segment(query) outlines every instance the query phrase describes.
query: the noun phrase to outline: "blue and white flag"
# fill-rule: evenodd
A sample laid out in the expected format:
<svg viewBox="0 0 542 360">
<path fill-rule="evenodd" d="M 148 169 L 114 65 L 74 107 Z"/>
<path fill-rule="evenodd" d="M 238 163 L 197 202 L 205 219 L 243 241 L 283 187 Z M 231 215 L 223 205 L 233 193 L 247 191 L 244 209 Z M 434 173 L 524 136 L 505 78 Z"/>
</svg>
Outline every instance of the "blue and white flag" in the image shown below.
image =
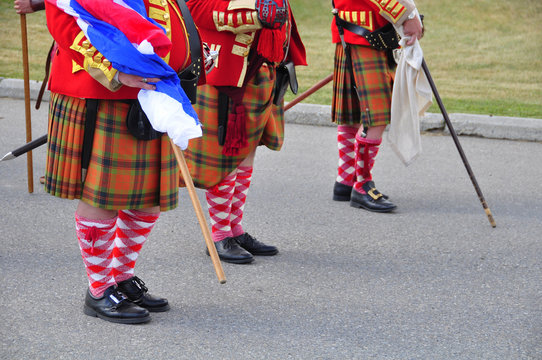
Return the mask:
<svg viewBox="0 0 542 360">
<path fill-rule="evenodd" d="M 180 85 L 180 81 L 176 73 L 161 57 L 166 55 L 171 47 L 171 43 L 165 34 L 165 30 L 157 23 L 148 17 L 142 0 L 47 0 L 47 1 L 75 18 L 79 26 L 92 44 L 112 65 L 118 71 L 147 78 L 160 78 L 155 91 L 141 89 L 138 95 L 138 99 L 154 130 L 167 133 L 174 143 L 184 150 L 188 145 L 188 140 L 202 136 L 201 124 L 188 98 Z"/>
</svg>

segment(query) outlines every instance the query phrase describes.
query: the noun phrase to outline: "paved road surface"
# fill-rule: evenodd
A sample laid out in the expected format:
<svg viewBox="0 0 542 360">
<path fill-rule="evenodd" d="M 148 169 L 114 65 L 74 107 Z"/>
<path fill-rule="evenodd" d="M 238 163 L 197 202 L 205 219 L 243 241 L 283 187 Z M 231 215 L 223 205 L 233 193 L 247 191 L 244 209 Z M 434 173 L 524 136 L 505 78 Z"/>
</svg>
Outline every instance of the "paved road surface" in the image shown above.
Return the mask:
<svg viewBox="0 0 542 360">
<path fill-rule="evenodd" d="M 377 184 L 399 206 L 395 214 L 374 214 L 331 200 L 336 158 L 334 127 L 286 124 L 287 138 L 282 152 L 259 150 L 244 222 L 247 229 L 259 239 L 279 246 L 281 254 L 270 258 L 259 257 L 252 265 L 223 264 L 228 283 L 219 285 L 209 259 L 204 253 L 204 242 L 188 194 L 182 189 L 180 208 L 162 215 L 139 259 L 137 273 L 156 294 L 167 296 L 173 307 L 168 313 L 154 314 L 151 323 L 139 326 L 111 324 L 82 314 L 86 280 L 74 232 L 73 214 L 77 202 L 57 199 L 45 193 L 36 179 L 44 173 L 45 148 L 34 151 L 35 193 L 27 193 L 25 157 L 0 163 L 0 274 L 2 321 L 0 327 L 0 359 L 509 359 L 542 359 L 542 143 L 461 137 L 461 141 L 497 223 L 496 229 L 490 226 L 450 136 L 423 135 L 424 154 L 410 166 L 405 168 L 385 142 L 373 173 Z M 0 156 L 24 142 L 24 102 L 0 98 Z M 46 109 L 33 113 L 34 138 L 46 132 Z"/>
</svg>

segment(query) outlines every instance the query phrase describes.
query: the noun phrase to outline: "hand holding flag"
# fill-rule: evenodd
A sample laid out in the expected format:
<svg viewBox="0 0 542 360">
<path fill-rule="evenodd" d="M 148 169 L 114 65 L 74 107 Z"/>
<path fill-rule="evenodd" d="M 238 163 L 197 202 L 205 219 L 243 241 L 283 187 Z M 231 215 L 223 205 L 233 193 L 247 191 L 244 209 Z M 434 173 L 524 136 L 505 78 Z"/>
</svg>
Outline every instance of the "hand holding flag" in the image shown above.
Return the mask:
<svg viewBox="0 0 542 360">
<path fill-rule="evenodd" d="M 143 0 L 46 0 L 50 4 L 55 6 L 76 19 L 77 23 L 93 46 L 110 61 L 115 69 L 123 73 L 149 79 L 161 79 L 152 85 L 156 87 L 155 91 L 143 88 L 138 95 L 141 106 L 154 129 L 161 132 L 167 132 L 174 142 L 184 150 L 188 146 L 188 139 L 202 136 L 201 125 L 189 100 L 180 85 L 180 81 L 176 73 L 161 57 L 169 53 L 172 45 L 163 28 L 147 15 Z"/>
</svg>

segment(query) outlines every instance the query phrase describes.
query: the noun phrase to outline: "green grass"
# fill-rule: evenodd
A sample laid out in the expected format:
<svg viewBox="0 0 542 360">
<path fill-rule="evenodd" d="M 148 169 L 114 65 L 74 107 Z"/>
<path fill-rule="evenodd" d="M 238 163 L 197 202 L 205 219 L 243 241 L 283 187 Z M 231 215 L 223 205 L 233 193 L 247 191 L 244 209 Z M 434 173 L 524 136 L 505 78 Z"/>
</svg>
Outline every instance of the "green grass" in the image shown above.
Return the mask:
<svg viewBox="0 0 542 360">
<path fill-rule="evenodd" d="M 21 26 L 20 20 L 21 16 L 16 13 L 13 7 L 13 0 L 0 0 L 0 22 L 2 25 L 0 28 L 0 61 L 0 77 L 9 78 L 23 78 L 22 51 Z M 45 73 L 44 67 L 46 56 L 52 42 L 52 38 L 46 27 L 45 12 L 41 11 L 26 15 L 29 57 L 29 65 L 30 79 L 42 81 Z"/>
<path fill-rule="evenodd" d="M 426 34 L 421 43 L 427 63 L 448 113 L 461 112 L 505 116 L 542 118 L 542 17 L 542 0 L 511 1 L 507 0 L 417 0 L 418 7 L 425 16 Z M 330 27 L 331 21 L 330 0 L 291 0 L 299 29 L 307 50 L 309 66 L 297 68 L 300 94 L 333 71 L 334 46 L 331 42 Z M 0 76 L 7 78 L 22 78 L 21 44 L 19 16 L 13 11 L 13 0 L 0 0 L 0 20 L 2 24 L 0 31 Z M 30 78 L 34 80 L 42 80 L 44 72 L 43 67 L 47 51 L 52 40 L 46 29 L 44 12 L 26 15 L 28 25 Z M 331 83 L 305 100 L 306 103 L 331 104 Z M 438 106 L 434 105 L 429 112 L 439 112 Z M 287 94 L 286 101 L 293 99 L 295 95 Z"/>
</svg>

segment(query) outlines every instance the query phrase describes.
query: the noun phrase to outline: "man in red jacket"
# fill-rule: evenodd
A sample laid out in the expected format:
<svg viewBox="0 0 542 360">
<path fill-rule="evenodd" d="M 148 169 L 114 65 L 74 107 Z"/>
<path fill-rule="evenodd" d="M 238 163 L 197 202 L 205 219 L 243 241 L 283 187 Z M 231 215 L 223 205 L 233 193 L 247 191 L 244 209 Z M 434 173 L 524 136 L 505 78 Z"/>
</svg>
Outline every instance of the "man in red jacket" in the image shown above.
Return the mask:
<svg viewBox="0 0 542 360">
<path fill-rule="evenodd" d="M 337 123 L 337 136 L 339 152 L 338 174 L 333 191 L 333 199 L 337 201 L 350 201 L 351 206 L 377 212 L 390 212 L 397 207 L 375 188 L 371 173 L 382 139 L 383 132 L 390 121 L 391 98 L 394 66 L 389 64 L 386 51 L 374 49 L 364 36 L 345 29 L 343 39 L 348 50 L 346 54 L 336 22 L 335 17 L 331 26 L 333 44 L 337 44 L 335 55 L 332 109 L 332 121 Z M 354 31 L 359 28 L 372 32 L 390 23 L 397 26 L 403 25 L 405 36 L 411 37 L 407 45 L 413 44 L 416 38 L 420 39 L 422 35 L 422 28 L 414 2 L 407 0 L 334 0 L 335 12 L 340 19 L 349 23 Z M 347 54 L 350 53 L 351 67 L 347 65 Z"/>
<path fill-rule="evenodd" d="M 274 255 L 278 253 L 277 247 L 262 243 L 246 232 L 242 224 L 245 203 L 252 177 L 254 157 L 257 146 L 264 145 L 273 150 L 281 150 L 284 134 L 283 101 L 279 90 L 283 88 L 276 84 L 277 69 L 281 63 L 290 61 L 292 65 L 306 65 L 305 50 L 299 36 L 290 6 L 286 0 L 257 0 L 251 1 L 229 0 L 189 0 L 188 5 L 204 41 L 218 56 L 214 67 L 207 75 L 207 83 L 198 89 L 198 99 L 195 109 L 203 125 L 203 137 L 192 140 L 185 154 L 195 185 L 205 189 L 212 228 L 212 236 L 220 258 L 224 261 L 234 263 L 251 263 L 254 255 Z"/>
<path fill-rule="evenodd" d="M 61 198 L 79 199 L 75 217 L 76 232 L 89 283 L 84 306 L 85 314 L 118 323 L 142 323 L 150 320 L 149 312 L 167 311 L 170 307 L 167 300 L 149 294 L 143 281 L 133 274 L 139 253 L 161 212 L 175 208 L 178 200 L 179 171 L 167 135 L 144 139 L 135 138 L 127 127 L 128 111 L 136 106 L 138 93 L 141 89 L 154 90 L 160 78 L 149 78 L 120 72 L 94 47 L 73 17 L 67 14 L 55 0 L 46 0 L 47 27 L 58 45 L 53 58 L 49 87 L 51 91 L 45 188 L 48 193 Z M 162 30 L 138 14 L 134 17 L 148 28 L 152 28 L 170 48 L 161 58 L 177 73 L 191 64 L 189 44 L 183 17 L 174 1 L 143 0 L 137 5 L 144 6 L 150 18 L 160 25 Z M 102 1 L 94 11 L 106 19 L 113 6 L 119 12 L 127 11 L 123 5 L 113 1 L 108 4 L 111 8 L 103 8 L 107 2 Z M 89 146 L 85 148 L 85 135 L 93 132 Z M 83 154 L 89 150 L 89 163 L 85 165 Z M 143 34 L 143 28 L 131 29 Z M 95 6 L 91 0 L 86 6 Z"/>
</svg>

